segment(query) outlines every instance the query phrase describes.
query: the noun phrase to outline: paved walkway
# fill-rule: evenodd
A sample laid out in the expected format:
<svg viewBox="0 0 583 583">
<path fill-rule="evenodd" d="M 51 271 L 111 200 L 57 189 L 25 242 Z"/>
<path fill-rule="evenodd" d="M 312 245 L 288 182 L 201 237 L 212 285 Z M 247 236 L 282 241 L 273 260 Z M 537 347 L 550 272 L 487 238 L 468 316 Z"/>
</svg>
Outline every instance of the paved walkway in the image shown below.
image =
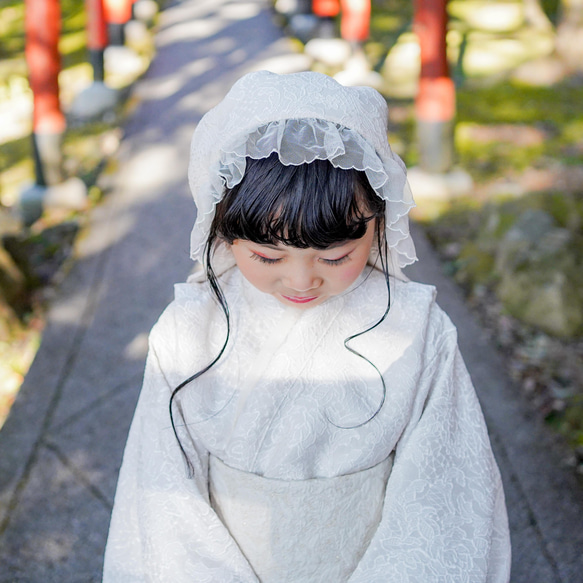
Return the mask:
<svg viewBox="0 0 583 583">
<path fill-rule="evenodd" d="M 303 67 L 273 24 L 265 0 L 186 0 L 165 9 L 157 35 L 158 53 L 147 75 L 135 88 L 141 102 L 126 126 L 114 188 L 91 217 L 89 226 L 77 244 L 77 260 L 51 309 L 43 343 L 0 438 L 0 582 L 52 583 L 100 581 L 103 553 L 121 454 L 139 390 L 150 328 L 172 296 L 172 283 L 184 280 L 189 273 L 188 242 L 194 211 L 186 180 L 189 139 L 200 116 L 221 99 L 233 82 L 249 69 L 268 68 L 284 73 Z M 580 489 L 567 469 L 561 467 L 553 439 L 532 417 L 503 373 L 502 365 L 465 307 L 459 292 L 441 273 L 437 259 L 419 231 L 417 238 L 421 262 L 409 271 L 411 277 L 438 285 L 440 301 L 459 327 L 461 346 L 479 392 L 505 482 L 514 544 L 513 583 L 575 583 L 583 580 L 583 502 Z"/>
</svg>

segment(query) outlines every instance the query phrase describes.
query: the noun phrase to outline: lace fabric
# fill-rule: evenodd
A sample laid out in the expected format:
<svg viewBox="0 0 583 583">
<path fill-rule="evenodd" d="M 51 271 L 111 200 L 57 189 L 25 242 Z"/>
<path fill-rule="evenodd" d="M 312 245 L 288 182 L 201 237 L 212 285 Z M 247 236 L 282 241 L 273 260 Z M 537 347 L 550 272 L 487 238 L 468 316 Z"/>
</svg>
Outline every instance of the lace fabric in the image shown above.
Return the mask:
<svg viewBox="0 0 583 583">
<path fill-rule="evenodd" d="M 400 158 L 392 152 L 387 139 L 388 110 L 384 98 L 371 87 L 344 87 L 326 75 L 311 72 L 282 75 L 262 71 L 249 74 L 237 82 L 221 103 L 203 117 L 193 136 L 189 167 L 189 181 L 198 211 L 191 238 L 191 257 L 201 262 L 217 203 L 222 199 L 225 187 L 232 188 L 241 181 L 245 171 L 246 157 L 262 159 L 276 152 L 284 165 L 298 165 L 318 159 L 328 159 L 336 168 L 364 170 L 375 192 L 386 202 L 386 237 L 394 270 L 398 275 L 401 268 L 414 262 L 417 255 L 409 232 L 408 215 L 414 203 L 406 178 L 406 169 Z"/>
</svg>

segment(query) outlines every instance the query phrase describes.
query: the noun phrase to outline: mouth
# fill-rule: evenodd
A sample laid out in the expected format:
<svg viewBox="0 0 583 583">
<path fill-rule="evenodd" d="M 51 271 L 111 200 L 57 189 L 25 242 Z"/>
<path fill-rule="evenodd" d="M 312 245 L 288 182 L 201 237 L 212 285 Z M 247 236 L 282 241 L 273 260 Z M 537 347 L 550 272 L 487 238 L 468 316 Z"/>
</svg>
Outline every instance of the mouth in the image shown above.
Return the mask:
<svg viewBox="0 0 583 583">
<path fill-rule="evenodd" d="M 318 296 L 305 297 L 297 296 L 288 296 L 282 295 L 283 298 L 291 302 L 301 304 L 308 303 L 312 301 L 317 299 Z"/>
</svg>

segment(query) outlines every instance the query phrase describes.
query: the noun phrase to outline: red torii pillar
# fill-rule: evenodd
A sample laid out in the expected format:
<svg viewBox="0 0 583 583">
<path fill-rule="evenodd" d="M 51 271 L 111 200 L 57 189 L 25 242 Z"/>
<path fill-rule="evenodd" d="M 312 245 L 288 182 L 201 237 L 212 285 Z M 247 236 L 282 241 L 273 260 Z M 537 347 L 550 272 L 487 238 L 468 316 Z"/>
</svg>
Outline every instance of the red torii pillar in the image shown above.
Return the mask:
<svg viewBox="0 0 583 583">
<path fill-rule="evenodd" d="M 42 187 L 59 183 L 63 180 L 62 169 L 62 155 L 61 151 L 62 137 L 66 128 L 66 121 L 60 107 L 58 77 L 61 67 L 58 43 L 60 32 L 60 11 L 59 0 L 25 0 L 25 25 L 26 37 L 25 54 L 29 72 L 29 81 L 33 96 L 33 152 L 37 185 Z"/>
<path fill-rule="evenodd" d="M 132 14 L 133 0 L 103 0 L 105 12 L 105 17 L 109 30 L 109 40 L 111 45 L 121 46 L 125 44 L 125 37 L 124 26 L 131 18 Z"/>
<path fill-rule="evenodd" d="M 446 7 L 447 0 L 415 0 L 414 30 L 419 40 L 421 56 L 421 68 L 419 88 L 415 104 L 419 153 L 419 162 L 422 169 L 429 172 L 440 173 L 449 171 L 453 163 L 453 126 L 455 114 L 455 85 L 450 77 L 446 51 L 447 14 Z"/>
<path fill-rule="evenodd" d="M 370 30 L 371 0 L 341 0 L 341 37 L 348 42 L 362 43 L 368 39 Z"/>
<path fill-rule="evenodd" d="M 340 27 L 341 37 L 345 40 L 352 43 L 361 43 L 368 39 L 370 26 L 371 0 L 313 0 L 312 5 L 312 11 L 317 17 L 330 19 L 335 17 L 341 12 L 341 23 Z"/>
<path fill-rule="evenodd" d="M 92 66 L 94 75 L 94 82 L 104 82 L 104 51 L 108 44 L 108 36 L 104 5 L 103 0 L 85 0 L 86 14 L 87 45 L 89 52 L 90 62 Z"/>
</svg>

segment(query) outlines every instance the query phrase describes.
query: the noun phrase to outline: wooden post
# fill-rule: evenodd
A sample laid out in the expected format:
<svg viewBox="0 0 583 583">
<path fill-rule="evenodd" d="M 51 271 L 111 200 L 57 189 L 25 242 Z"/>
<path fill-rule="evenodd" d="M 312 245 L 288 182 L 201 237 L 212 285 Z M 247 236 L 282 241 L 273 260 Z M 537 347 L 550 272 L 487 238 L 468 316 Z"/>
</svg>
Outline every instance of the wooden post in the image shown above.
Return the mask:
<svg viewBox="0 0 583 583">
<path fill-rule="evenodd" d="M 367 40 L 369 36 L 371 8 L 371 0 L 341 0 L 342 13 L 341 18 L 341 37 L 345 40 L 352 43 L 362 43 Z"/>
<path fill-rule="evenodd" d="M 339 0 L 312 0 L 312 10 L 315 15 L 321 18 L 333 18 L 337 16 L 340 11 L 340 7 Z"/>
<path fill-rule="evenodd" d="M 455 114 L 455 87 L 450 77 L 446 51 L 447 14 L 446 9 L 446 0 L 416 0 L 415 7 L 414 29 L 419 40 L 421 56 L 421 70 L 419 88 L 415 104 L 419 153 L 419 163 L 422 169 L 428 172 L 443 173 L 451 169 L 453 162 L 453 125 Z"/>
<path fill-rule="evenodd" d="M 351 43 L 361 43 L 368 39 L 370 26 L 371 0 L 313 0 L 312 5 L 312 12 L 321 19 L 330 20 L 341 14 L 341 19 L 340 32 L 343 39 Z"/>
<path fill-rule="evenodd" d="M 121 46 L 125 45 L 125 39 L 124 26 L 131 19 L 132 13 L 133 0 L 103 0 L 104 4 L 106 22 L 108 25 L 110 45 Z"/>
<path fill-rule="evenodd" d="M 108 43 L 107 25 L 105 17 L 105 12 L 103 0 L 85 0 L 86 14 L 87 45 L 89 52 L 89 57 L 93 70 L 95 82 L 104 82 L 104 51 Z"/>
<path fill-rule="evenodd" d="M 58 46 L 60 31 L 60 11 L 59 0 L 25 0 L 25 23 L 26 39 L 25 54 L 29 72 L 29 81 L 33 96 L 33 131 L 32 135 L 36 182 L 41 187 L 59 183 L 63 180 L 62 167 L 62 137 L 66 127 L 66 121 L 60 107 L 58 77 L 61 67 Z"/>
</svg>

